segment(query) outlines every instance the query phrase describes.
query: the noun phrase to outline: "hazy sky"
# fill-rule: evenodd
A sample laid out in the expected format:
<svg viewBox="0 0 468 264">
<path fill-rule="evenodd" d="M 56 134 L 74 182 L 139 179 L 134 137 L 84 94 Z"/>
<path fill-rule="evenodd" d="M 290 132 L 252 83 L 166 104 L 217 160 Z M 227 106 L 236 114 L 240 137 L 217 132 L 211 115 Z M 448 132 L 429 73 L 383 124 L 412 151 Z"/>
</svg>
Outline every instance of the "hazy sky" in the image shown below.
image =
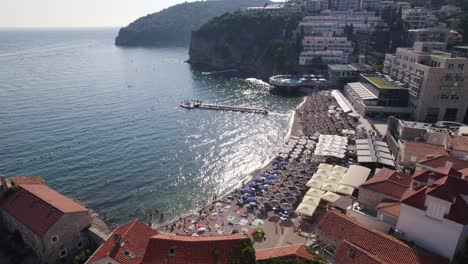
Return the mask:
<svg viewBox="0 0 468 264">
<path fill-rule="evenodd" d="M 185 2 L 185 0 L 0 0 L 0 27 L 94 27 L 125 26 L 137 18 L 160 10 L 175 4 Z M 194 0 L 187 0 L 189 2 Z"/>
</svg>

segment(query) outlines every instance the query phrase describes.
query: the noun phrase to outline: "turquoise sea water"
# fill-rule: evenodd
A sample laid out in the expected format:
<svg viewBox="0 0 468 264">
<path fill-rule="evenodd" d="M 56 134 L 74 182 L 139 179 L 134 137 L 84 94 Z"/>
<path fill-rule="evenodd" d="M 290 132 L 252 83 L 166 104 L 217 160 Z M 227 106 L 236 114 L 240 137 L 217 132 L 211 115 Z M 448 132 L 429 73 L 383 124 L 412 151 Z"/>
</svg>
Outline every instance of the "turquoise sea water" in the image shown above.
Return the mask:
<svg viewBox="0 0 468 264">
<path fill-rule="evenodd" d="M 302 97 L 289 97 L 271 93 L 269 86 L 231 74 L 208 74 L 195 71 L 183 61 L 188 59 L 188 49 L 181 47 L 136 48 L 115 47 L 113 43 L 117 29 L 29 30 L 8 30 L 0 30 L 0 173 L 7 176 L 24 175 L 40 175 L 55 189 L 67 195 L 81 199 L 85 204 L 116 224 L 121 224 L 133 218 L 146 219 L 146 210 L 158 208 L 165 211 L 169 218 L 191 210 L 215 194 L 222 194 L 241 182 L 244 177 L 273 158 L 288 132 L 294 109 L 302 101 Z M 261 107 L 272 111 L 268 116 L 242 113 L 183 109 L 178 106 L 184 99 L 197 99 L 215 103 Z"/>
</svg>

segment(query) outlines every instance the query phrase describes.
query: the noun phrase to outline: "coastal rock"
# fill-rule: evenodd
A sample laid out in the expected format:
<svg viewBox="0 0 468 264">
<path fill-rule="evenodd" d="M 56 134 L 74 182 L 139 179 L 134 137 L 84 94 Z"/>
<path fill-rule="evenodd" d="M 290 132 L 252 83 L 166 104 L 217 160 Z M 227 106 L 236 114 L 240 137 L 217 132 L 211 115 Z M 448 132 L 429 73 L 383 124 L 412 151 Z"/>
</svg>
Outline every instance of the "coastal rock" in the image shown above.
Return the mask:
<svg viewBox="0 0 468 264">
<path fill-rule="evenodd" d="M 300 50 L 295 39 L 300 39 L 300 35 L 297 31 L 297 26 L 302 16 L 298 14 L 272 14 L 266 13 L 248 14 L 237 12 L 232 14 L 227 14 L 213 19 L 202 26 L 199 30 L 192 32 L 189 54 L 190 58 L 189 62 L 195 67 L 205 70 L 227 70 L 234 69 L 254 75 L 261 78 L 266 78 L 273 74 L 288 72 L 294 72 L 297 65 L 297 60 Z"/>
</svg>

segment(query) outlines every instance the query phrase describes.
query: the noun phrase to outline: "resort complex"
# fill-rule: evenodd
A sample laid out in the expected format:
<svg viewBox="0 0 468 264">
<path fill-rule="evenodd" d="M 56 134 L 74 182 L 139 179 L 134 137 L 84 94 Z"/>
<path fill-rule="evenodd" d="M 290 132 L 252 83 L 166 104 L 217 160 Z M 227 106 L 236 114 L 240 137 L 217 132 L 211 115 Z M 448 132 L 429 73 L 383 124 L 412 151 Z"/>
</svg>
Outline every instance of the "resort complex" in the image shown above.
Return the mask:
<svg viewBox="0 0 468 264">
<path fill-rule="evenodd" d="M 232 126 L 218 125 L 212 121 L 178 122 L 179 127 L 190 131 L 190 136 L 172 138 L 168 135 L 179 129 L 165 124 L 158 115 L 151 124 L 164 125 L 164 134 L 154 136 L 166 141 L 161 159 L 156 161 L 128 145 L 110 150 L 144 156 L 145 162 L 122 162 L 135 173 L 111 178 L 120 184 L 110 191 L 119 193 L 130 192 L 128 182 L 139 179 L 138 191 L 154 180 L 139 175 L 141 166 L 168 166 L 167 174 L 180 170 L 180 174 L 158 182 L 164 211 L 150 202 L 119 195 L 110 210 L 126 210 L 129 216 L 109 223 L 83 203 L 75 193 L 65 187 L 70 177 L 52 183 L 46 176 L 20 176 L 21 169 L 0 177 L 0 247 L 0 259 L 9 252 L 21 251 L 5 263 L 170 264 L 272 264 L 276 263 L 353 264 L 421 264 L 468 263 L 468 48 L 464 34 L 468 34 L 468 9 L 458 1 L 296 0 L 282 3 L 271 2 L 254 6 L 245 6 L 215 18 L 215 23 L 201 26 L 200 33 L 193 29 L 190 53 L 192 63 L 202 47 L 222 57 L 206 59 L 205 67 L 212 66 L 214 72 L 200 72 L 193 63 L 193 69 L 176 59 L 168 67 L 184 66 L 191 78 L 179 80 L 181 84 L 198 83 L 200 89 L 190 89 L 188 94 L 209 97 L 214 103 L 189 100 L 170 108 L 174 116 L 190 115 L 188 119 L 212 115 L 228 124 L 232 120 L 254 123 L 264 120 L 272 126 L 290 123 L 290 131 L 271 131 L 269 126 L 252 127 L 264 138 L 249 141 L 246 148 L 239 150 L 244 158 L 255 160 L 254 152 L 269 158 L 256 162 L 256 170 L 240 162 L 227 164 L 237 172 L 207 179 L 209 174 L 221 175 L 225 171 L 213 169 L 202 175 L 195 167 L 195 163 L 212 166 L 234 158 L 230 155 L 216 160 L 208 150 L 197 153 L 203 160 L 182 155 L 201 145 L 228 153 L 223 137 L 242 137 Z M 155 110 L 162 101 L 177 98 L 181 94 L 171 94 L 161 100 L 149 90 L 130 89 L 133 85 L 127 84 L 118 98 L 140 93 L 159 103 L 140 113 L 127 114 L 143 119 L 145 113 Z M 107 205 L 106 194 L 93 185 L 92 194 L 87 196 L 90 205 Z M 246 36 L 227 36 L 237 27 L 223 26 L 223 21 L 239 22 Z M 153 132 L 138 137 L 124 124 L 124 137 L 146 142 Z M 96 159 L 96 163 L 79 163 L 79 168 L 104 166 L 98 154 L 92 153 L 85 158 Z M 227 105 L 215 97 L 216 93 L 229 93 L 228 101 L 240 106 Z M 170 196 L 168 185 L 176 186 L 178 192 L 187 192 L 184 198 Z M 135 71 L 147 66 L 157 73 L 160 65 L 151 60 Z M 187 159 L 190 175 L 182 175 L 181 159 Z M 197 181 L 201 187 L 194 196 L 189 181 Z M 226 37 L 220 41 L 203 30 L 212 30 Z M 142 214 L 130 212 L 136 203 L 145 207 Z M 252 52 L 240 55 L 232 43 Z M 273 29 L 263 24 L 258 18 L 271 19 Z M 94 175 L 83 176 L 83 180 L 95 185 Z M 184 149 L 172 144 L 176 141 L 187 141 Z M 258 102 L 268 95 L 275 96 L 273 101 Z M 215 129 L 229 132 L 211 135 L 208 131 Z M 229 79 L 234 84 L 228 92 L 224 91 Z M 267 151 L 260 151 L 258 147 L 268 141 Z M 286 109 L 288 101 L 295 101 L 294 108 Z M 259 73 L 254 78 L 242 79 L 253 72 Z M 80 142 L 80 150 L 88 148 L 90 144 Z M 65 193 L 68 197 L 49 187 L 47 183 Z M 40 159 L 52 159 L 41 151 Z M 209 109 L 222 111 L 196 111 L 190 109 Z M 32 171 L 46 173 L 47 167 Z M 190 200 L 189 206 L 181 203 L 183 199 Z M 251 26 L 257 29 L 252 33 L 246 29 Z M 154 152 L 157 147 L 144 145 Z M 465 25 L 465 31 L 458 29 L 458 25 Z M 290 114 L 291 118 L 275 119 Z M 140 48 L 131 51 L 139 55 Z M 241 102 L 241 95 L 249 99 Z"/>
</svg>

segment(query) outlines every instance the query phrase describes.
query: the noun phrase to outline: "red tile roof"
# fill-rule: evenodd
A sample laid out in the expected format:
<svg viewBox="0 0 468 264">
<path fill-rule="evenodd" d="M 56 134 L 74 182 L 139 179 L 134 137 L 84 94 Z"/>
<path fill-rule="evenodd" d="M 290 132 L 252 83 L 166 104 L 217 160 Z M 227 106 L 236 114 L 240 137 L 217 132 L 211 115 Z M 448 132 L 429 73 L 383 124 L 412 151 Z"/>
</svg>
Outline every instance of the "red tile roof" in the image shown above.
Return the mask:
<svg viewBox="0 0 468 264">
<path fill-rule="evenodd" d="M 334 256 L 335 260 L 339 263 L 348 264 L 376 264 L 389 263 L 382 260 L 356 245 L 345 240 L 344 240 L 337 249 Z"/>
<path fill-rule="evenodd" d="M 15 218 L 37 235 L 41 237 L 45 234 L 47 230 L 51 227 L 66 213 L 86 212 L 89 211 L 85 207 L 55 191 L 44 184 L 22 184 L 20 189 L 1 202 L 0 207 L 2 209 Z"/>
<path fill-rule="evenodd" d="M 38 176 L 13 176 L 15 177 L 11 177 L 11 181 L 16 185 L 29 184 L 45 184 L 45 180 L 42 177 Z"/>
<path fill-rule="evenodd" d="M 158 233 L 157 231 L 146 225 L 136 220 L 122 226 L 114 231 L 109 237 L 97 250 L 86 263 L 93 263 L 104 258 L 109 257 L 122 264 L 140 264 L 143 259 L 143 256 L 150 238 Z M 121 241 L 120 246 L 116 246 L 116 241 L 115 239 L 116 235 L 120 235 Z M 128 252 L 126 256 L 126 252 Z"/>
<path fill-rule="evenodd" d="M 449 152 L 446 151 L 444 146 L 435 145 L 424 143 L 415 142 L 407 141 L 408 142 L 404 142 L 403 153 L 404 156 L 407 157 L 415 156 L 417 161 L 418 161 L 424 158 L 425 156 L 430 155 L 445 155 Z"/>
<path fill-rule="evenodd" d="M 446 176 L 448 175 L 443 173 L 426 170 L 417 170 L 413 175 L 413 179 L 419 182 L 421 182 L 425 184 L 427 183 L 429 178 L 432 178 L 433 180 L 437 180 Z"/>
<path fill-rule="evenodd" d="M 310 260 L 314 259 L 312 255 L 309 253 L 304 245 L 289 245 L 291 246 L 286 246 L 267 249 L 256 250 L 256 259 L 257 261 L 262 260 L 282 257 L 283 258 L 306 259 Z"/>
<path fill-rule="evenodd" d="M 402 203 L 425 211 L 425 204 L 426 196 L 429 195 L 452 203 L 449 213 L 445 216 L 446 218 L 464 225 L 468 225 L 468 204 L 461 195 L 468 195 L 468 182 L 459 178 L 446 176 L 434 182 L 433 186 L 425 186 L 416 190 L 412 190 L 410 195 L 405 198 Z"/>
<path fill-rule="evenodd" d="M 385 200 L 380 203 L 380 204 L 376 206 L 376 209 L 383 212 L 396 217 L 399 217 L 400 214 L 401 202 L 397 202 L 388 200 Z"/>
<path fill-rule="evenodd" d="M 422 167 L 427 167 L 425 168 L 431 169 L 435 171 L 438 168 L 447 166 L 446 165 L 447 161 L 453 163 L 452 168 L 456 170 L 460 170 L 466 168 L 468 168 L 468 161 L 461 160 L 447 155 L 428 155 L 430 156 L 426 156 L 423 160 L 419 161 L 418 165 Z"/>
<path fill-rule="evenodd" d="M 317 225 L 317 229 L 337 241 L 346 241 L 355 245 L 365 251 L 375 259 L 390 263 L 425 264 L 433 264 L 448 263 L 447 259 L 434 255 L 424 250 L 405 243 L 393 237 L 359 223 L 352 218 L 332 210 L 327 212 Z"/>
<path fill-rule="evenodd" d="M 197 237 L 163 234 L 159 234 L 151 237 L 144 255 L 143 263 L 146 264 L 164 263 L 179 264 L 193 263 L 214 264 L 213 250 L 217 249 L 219 254 L 217 263 L 222 264 L 229 264 L 237 242 L 250 239 L 246 235 L 241 234 L 221 236 L 203 237 L 204 236 Z M 171 249 L 175 251 L 172 256 L 169 254 Z"/>
<path fill-rule="evenodd" d="M 393 198 L 397 200 L 401 200 L 405 192 L 411 185 L 412 177 L 401 172 L 396 172 L 396 171 L 384 168 L 385 169 L 380 170 L 376 175 L 361 185 L 360 188 L 369 189 Z"/>
<path fill-rule="evenodd" d="M 449 150 L 453 150 L 465 152 L 468 152 L 468 136 L 461 136 L 453 135 L 449 135 L 448 138 L 448 148 Z"/>
</svg>

